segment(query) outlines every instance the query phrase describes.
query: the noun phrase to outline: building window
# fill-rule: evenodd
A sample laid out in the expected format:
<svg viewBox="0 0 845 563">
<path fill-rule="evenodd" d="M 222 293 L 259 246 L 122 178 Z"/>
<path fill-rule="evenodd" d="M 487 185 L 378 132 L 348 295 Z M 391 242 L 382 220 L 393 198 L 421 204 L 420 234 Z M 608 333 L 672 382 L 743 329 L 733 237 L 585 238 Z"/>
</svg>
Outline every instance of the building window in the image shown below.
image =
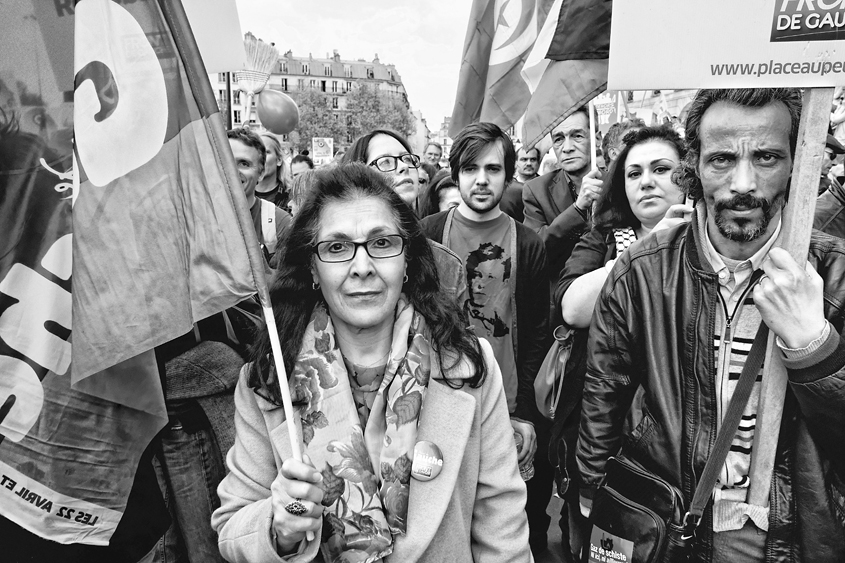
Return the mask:
<svg viewBox="0 0 845 563">
<path fill-rule="evenodd" d="M 297 86 L 299 90 L 304 90 L 305 88 L 305 83 L 304 79 L 298 79 L 297 82 Z"/>
<path fill-rule="evenodd" d="M 346 77 L 352 77 L 352 69 L 350 65 L 344 65 L 344 73 Z"/>
<path fill-rule="evenodd" d="M 332 108 L 334 109 L 338 109 L 338 99 L 337 97 L 333 97 L 332 100 Z"/>
<path fill-rule="evenodd" d="M 241 111 L 239 110 L 234 110 L 233 113 L 233 120 L 234 124 L 238 125 L 241 124 Z"/>
<path fill-rule="evenodd" d="M 325 65 L 324 68 L 324 75 L 327 76 L 332 76 L 333 74 L 331 65 Z"/>
<path fill-rule="evenodd" d="M 225 83 L 226 81 L 226 73 L 218 73 L 218 82 Z"/>
<path fill-rule="evenodd" d="M 321 82 L 321 90 L 322 92 L 326 92 L 327 90 L 327 81 L 323 80 Z"/>
<path fill-rule="evenodd" d="M 346 91 L 351 91 L 352 89 L 352 83 L 351 81 L 347 81 L 346 84 Z"/>
<path fill-rule="evenodd" d="M 307 75 L 311 73 L 310 72 L 309 64 L 305 63 L 303 63 L 302 66 L 302 70 L 303 74 Z"/>
<path fill-rule="evenodd" d="M 366 72 L 367 76 L 367 78 L 372 79 L 374 78 L 374 72 L 373 68 L 367 68 Z"/>
<path fill-rule="evenodd" d="M 225 102 L 227 98 L 227 91 L 222 89 L 218 91 L 219 94 L 218 99 L 224 103 L 226 103 Z"/>
<path fill-rule="evenodd" d="M 282 90 L 287 91 L 288 89 L 288 82 L 287 78 L 282 78 L 281 80 L 281 84 Z"/>
<path fill-rule="evenodd" d="M 309 84 L 311 89 L 315 89 L 317 88 L 317 84 L 316 80 L 310 80 L 310 82 Z"/>
<path fill-rule="evenodd" d="M 241 104 L 241 92 L 240 90 L 236 90 L 232 92 L 233 96 L 233 104 Z"/>
<path fill-rule="evenodd" d="M 338 90 L 338 85 L 337 81 L 332 81 L 332 92 L 335 92 L 335 94 Z"/>
<path fill-rule="evenodd" d="M 287 62 L 282 62 L 280 65 L 280 72 L 284 74 L 287 74 L 288 72 L 288 67 Z"/>
<path fill-rule="evenodd" d="M 237 73 L 233 73 L 235 72 L 231 73 L 231 81 L 232 83 L 236 83 L 238 82 L 238 78 Z"/>
</svg>

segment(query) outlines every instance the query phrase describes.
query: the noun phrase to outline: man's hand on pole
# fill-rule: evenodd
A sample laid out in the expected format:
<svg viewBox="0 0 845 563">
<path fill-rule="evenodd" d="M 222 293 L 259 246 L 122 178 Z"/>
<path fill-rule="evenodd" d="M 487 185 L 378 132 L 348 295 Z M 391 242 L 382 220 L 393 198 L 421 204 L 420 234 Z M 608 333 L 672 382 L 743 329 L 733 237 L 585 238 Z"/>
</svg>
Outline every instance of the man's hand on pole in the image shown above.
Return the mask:
<svg viewBox="0 0 845 563">
<path fill-rule="evenodd" d="M 823 307 L 823 280 L 808 261 L 804 270 L 799 266 L 786 250 L 774 246 L 761 266 L 765 273 L 753 291 L 754 302 L 767 326 L 778 336 L 786 347 L 794 349 L 804 348 L 822 335 L 826 324 Z"/>
</svg>

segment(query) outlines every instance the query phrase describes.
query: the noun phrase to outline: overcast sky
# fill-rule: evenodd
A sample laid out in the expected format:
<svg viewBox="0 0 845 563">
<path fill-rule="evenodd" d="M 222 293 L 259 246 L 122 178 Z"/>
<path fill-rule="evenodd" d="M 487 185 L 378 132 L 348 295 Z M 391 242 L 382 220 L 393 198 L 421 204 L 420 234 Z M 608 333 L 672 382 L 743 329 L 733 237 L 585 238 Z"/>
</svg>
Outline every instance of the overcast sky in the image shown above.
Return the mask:
<svg viewBox="0 0 845 563">
<path fill-rule="evenodd" d="M 243 32 L 250 31 L 263 40 L 275 43 L 281 55 L 290 48 L 296 56 L 324 57 L 336 48 L 343 59 L 373 59 L 377 52 L 381 62 L 395 65 L 403 81 L 412 108 L 421 110 L 431 131 L 438 129 L 444 117 L 452 113 L 462 50 L 472 0 L 325 0 L 302 2 L 271 0 L 236 0 Z"/>
</svg>

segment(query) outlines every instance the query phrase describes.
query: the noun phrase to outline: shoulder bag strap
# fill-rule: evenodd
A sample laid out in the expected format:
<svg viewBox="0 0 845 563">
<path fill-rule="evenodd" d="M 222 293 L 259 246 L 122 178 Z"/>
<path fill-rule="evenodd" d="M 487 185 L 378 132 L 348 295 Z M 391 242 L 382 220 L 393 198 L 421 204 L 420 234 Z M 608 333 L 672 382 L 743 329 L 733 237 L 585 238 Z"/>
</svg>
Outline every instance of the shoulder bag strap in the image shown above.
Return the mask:
<svg viewBox="0 0 845 563">
<path fill-rule="evenodd" d="M 692 538 L 704 512 L 732 443 L 742 416 L 765 357 L 768 334 L 768 326 L 761 322 L 725 415 L 715 443 L 696 488 L 691 505 L 684 517 L 684 539 Z"/>
</svg>

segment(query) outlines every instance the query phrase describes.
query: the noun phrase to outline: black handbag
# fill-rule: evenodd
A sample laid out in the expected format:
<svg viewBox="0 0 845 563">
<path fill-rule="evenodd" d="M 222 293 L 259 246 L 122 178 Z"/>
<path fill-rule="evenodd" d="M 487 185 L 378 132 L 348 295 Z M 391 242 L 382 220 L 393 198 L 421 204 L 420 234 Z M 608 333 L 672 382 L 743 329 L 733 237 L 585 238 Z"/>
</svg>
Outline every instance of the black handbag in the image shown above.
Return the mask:
<svg viewBox="0 0 845 563">
<path fill-rule="evenodd" d="M 717 480 L 721 468 L 726 458 L 765 355 L 768 328 L 762 322 L 747 358 L 713 448 L 697 486 L 689 509 L 685 511 L 683 497 L 678 489 L 636 463 L 623 457 L 611 457 L 607 463 L 604 481 L 595 493 L 589 518 L 590 535 L 581 558 L 584 563 L 679 563 L 688 561 L 697 528 Z"/>
</svg>

